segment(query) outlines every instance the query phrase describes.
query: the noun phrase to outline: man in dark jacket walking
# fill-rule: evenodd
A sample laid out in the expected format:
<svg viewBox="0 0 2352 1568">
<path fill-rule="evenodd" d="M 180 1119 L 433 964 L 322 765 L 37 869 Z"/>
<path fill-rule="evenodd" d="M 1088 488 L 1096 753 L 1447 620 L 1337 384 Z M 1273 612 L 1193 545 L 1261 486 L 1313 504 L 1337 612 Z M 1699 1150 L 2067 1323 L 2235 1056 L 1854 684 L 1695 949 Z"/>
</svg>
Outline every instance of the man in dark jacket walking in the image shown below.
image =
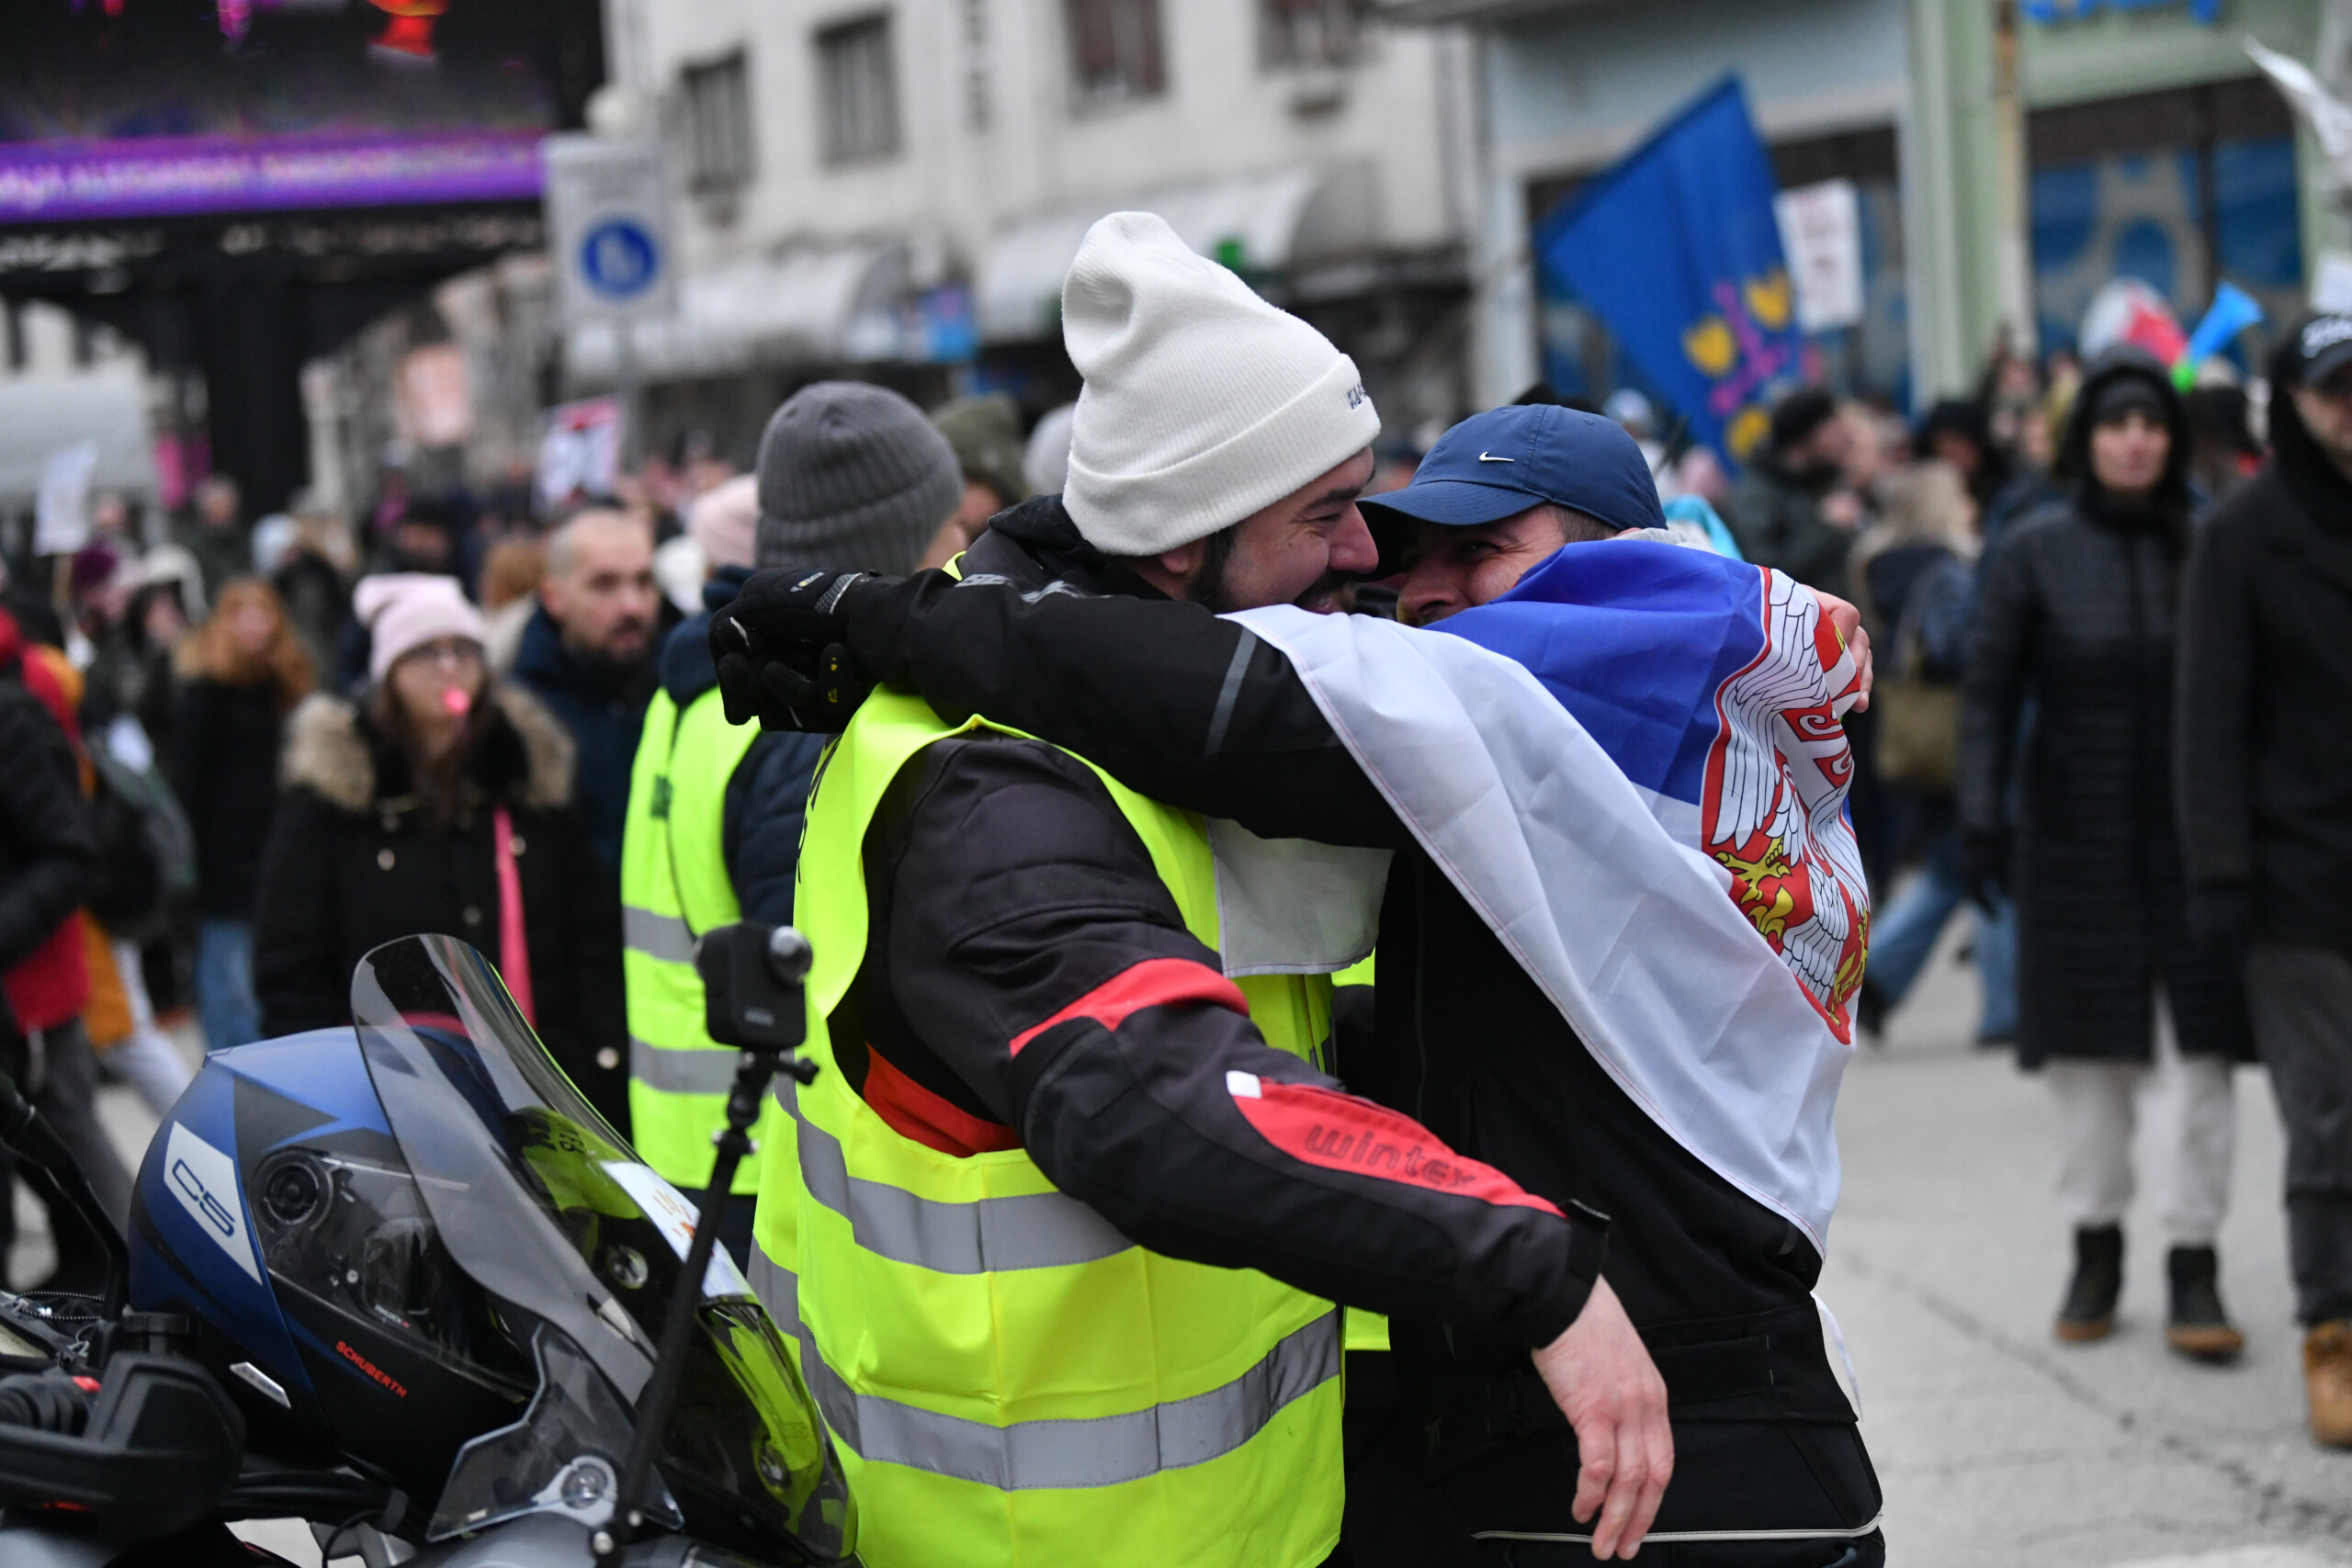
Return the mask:
<svg viewBox="0 0 2352 1568">
<path fill-rule="evenodd" d="M 2297 324 L 2272 365 L 2272 462 L 2215 513 L 2199 536 L 2185 575 L 2178 686 L 2177 808 L 2192 932 L 2218 951 L 2243 955 L 2247 1005 L 2287 1129 L 2286 1202 L 2312 1430 L 2322 1442 L 2352 1447 L 2352 314 L 2320 314 Z"/>
<path fill-rule="evenodd" d="M 616 879 L 633 759 L 652 691 L 661 595 L 652 572 L 653 538 L 650 525 L 625 512 L 600 507 L 577 513 L 550 534 L 540 605 L 525 631 L 511 676 L 549 708 L 571 734 L 577 750 L 576 799 L 596 852 L 608 874 Z"/>
</svg>

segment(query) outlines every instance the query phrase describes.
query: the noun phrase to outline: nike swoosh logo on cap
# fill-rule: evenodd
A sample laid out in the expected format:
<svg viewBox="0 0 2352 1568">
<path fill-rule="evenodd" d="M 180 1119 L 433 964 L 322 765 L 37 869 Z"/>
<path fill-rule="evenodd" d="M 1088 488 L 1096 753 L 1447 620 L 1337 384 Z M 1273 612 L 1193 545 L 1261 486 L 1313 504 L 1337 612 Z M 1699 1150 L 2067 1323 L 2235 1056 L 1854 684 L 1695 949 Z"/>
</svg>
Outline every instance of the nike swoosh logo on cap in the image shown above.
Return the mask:
<svg viewBox="0 0 2352 1568">
<path fill-rule="evenodd" d="M 1482 451 L 1477 460 L 1481 462 L 1509 463 L 1515 462 L 1514 458 L 1495 457 L 1486 452 Z"/>
</svg>

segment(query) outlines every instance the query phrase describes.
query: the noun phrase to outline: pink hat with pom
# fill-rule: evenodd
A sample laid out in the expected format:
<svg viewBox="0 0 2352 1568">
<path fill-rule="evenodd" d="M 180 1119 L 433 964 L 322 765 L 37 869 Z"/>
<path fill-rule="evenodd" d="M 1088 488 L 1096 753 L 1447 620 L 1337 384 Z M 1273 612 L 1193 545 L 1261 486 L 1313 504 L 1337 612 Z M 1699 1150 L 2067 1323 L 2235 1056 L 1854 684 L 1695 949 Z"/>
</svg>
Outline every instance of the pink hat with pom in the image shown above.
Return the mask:
<svg viewBox="0 0 2352 1568">
<path fill-rule="evenodd" d="M 724 567 L 750 568 L 754 565 L 754 539 L 759 513 L 755 475 L 741 475 L 727 480 L 702 494 L 692 503 L 687 531 L 702 547 L 707 570 L 713 571 Z"/>
<path fill-rule="evenodd" d="M 477 608 L 467 600 L 456 578 L 428 573 L 385 573 L 364 578 L 354 588 L 354 612 L 371 633 L 370 681 L 380 685 L 394 663 L 415 649 L 443 637 L 465 637 L 480 645 L 485 641 L 484 624 Z"/>
</svg>

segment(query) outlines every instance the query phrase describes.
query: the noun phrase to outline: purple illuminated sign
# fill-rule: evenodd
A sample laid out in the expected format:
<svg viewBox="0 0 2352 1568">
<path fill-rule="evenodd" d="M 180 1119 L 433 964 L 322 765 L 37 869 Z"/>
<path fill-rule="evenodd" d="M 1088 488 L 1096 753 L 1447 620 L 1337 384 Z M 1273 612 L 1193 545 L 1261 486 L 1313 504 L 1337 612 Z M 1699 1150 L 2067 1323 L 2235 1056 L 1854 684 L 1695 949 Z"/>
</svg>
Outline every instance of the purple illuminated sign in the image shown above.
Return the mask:
<svg viewBox="0 0 2352 1568">
<path fill-rule="evenodd" d="M 161 137 L 106 141 L 0 143 L 0 222 L 168 216 L 190 213 L 537 198 L 542 189 L 537 130 L 312 134 L 256 139 L 221 136 Z"/>
</svg>

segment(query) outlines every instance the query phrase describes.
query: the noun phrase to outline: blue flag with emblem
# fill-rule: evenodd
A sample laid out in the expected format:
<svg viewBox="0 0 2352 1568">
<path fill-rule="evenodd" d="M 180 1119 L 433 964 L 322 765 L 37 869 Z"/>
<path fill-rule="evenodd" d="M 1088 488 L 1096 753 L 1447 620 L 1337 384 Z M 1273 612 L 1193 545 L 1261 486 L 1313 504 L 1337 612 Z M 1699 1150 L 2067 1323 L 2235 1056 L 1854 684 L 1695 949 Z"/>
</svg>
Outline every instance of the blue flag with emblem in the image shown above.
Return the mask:
<svg viewBox="0 0 2352 1568">
<path fill-rule="evenodd" d="M 1549 281 L 1572 292 L 1602 319 L 1645 378 L 1689 422 L 1690 434 L 1736 467 L 1767 433 L 1770 400 L 1797 378 L 1800 344 L 1792 294 L 1775 215 L 1776 181 L 1736 75 L 1705 93 L 1539 226 L 1533 251 Z"/>
</svg>

